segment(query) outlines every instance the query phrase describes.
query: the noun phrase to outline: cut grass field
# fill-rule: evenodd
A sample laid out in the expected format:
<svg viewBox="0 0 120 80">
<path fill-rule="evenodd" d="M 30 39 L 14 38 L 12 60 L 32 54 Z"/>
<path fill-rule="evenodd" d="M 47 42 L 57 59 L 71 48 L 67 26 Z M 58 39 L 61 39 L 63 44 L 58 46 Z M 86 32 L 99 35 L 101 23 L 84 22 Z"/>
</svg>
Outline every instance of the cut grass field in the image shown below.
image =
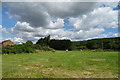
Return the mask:
<svg viewBox="0 0 120 80">
<path fill-rule="evenodd" d="M 67 51 L 69 52 L 63 51 L 56 51 L 55 53 L 53 52 L 43 52 L 27 54 L 16 54 L 2 55 L 2 71 L 3 69 L 2 74 L 3 78 L 118 78 L 118 52 L 101 52 L 83 51 Z"/>
</svg>

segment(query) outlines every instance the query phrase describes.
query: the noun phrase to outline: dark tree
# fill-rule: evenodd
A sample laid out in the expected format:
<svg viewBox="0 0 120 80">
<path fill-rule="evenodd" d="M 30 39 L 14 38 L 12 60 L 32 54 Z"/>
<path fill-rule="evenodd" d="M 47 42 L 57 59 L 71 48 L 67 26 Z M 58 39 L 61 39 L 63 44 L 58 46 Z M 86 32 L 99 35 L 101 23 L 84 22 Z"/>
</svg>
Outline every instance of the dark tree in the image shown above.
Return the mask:
<svg viewBox="0 0 120 80">
<path fill-rule="evenodd" d="M 44 38 L 39 39 L 36 43 L 36 44 L 43 45 L 49 45 L 50 41 L 50 35 Z"/>
<path fill-rule="evenodd" d="M 84 41 L 80 41 L 72 42 L 73 45 L 71 46 L 75 49 L 76 49 L 81 46 L 86 46 L 87 49 L 98 49 L 111 50 L 120 50 L 120 44 L 119 40 L 120 42 L 120 37 L 117 37 L 113 38 L 107 38 L 93 39 Z"/>
<path fill-rule="evenodd" d="M 69 40 L 57 40 L 53 39 L 55 40 L 50 40 L 50 47 L 57 50 L 67 50 L 65 49 L 71 50 L 71 41 Z"/>
</svg>

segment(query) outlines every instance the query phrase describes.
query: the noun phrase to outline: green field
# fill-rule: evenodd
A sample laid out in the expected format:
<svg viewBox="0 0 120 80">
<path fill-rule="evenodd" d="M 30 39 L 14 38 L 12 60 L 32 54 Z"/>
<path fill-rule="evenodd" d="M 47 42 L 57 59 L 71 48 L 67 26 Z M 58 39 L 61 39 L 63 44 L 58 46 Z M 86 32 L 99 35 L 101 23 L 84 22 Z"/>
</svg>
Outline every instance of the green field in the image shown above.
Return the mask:
<svg viewBox="0 0 120 80">
<path fill-rule="evenodd" d="M 118 52 L 101 52 L 83 51 L 67 51 L 69 52 L 63 51 L 56 51 L 55 53 L 53 52 L 43 52 L 28 54 L 15 54 L 3 55 L 2 58 L 2 71 L 3 78 L 118 78 Z"/>
</svg>

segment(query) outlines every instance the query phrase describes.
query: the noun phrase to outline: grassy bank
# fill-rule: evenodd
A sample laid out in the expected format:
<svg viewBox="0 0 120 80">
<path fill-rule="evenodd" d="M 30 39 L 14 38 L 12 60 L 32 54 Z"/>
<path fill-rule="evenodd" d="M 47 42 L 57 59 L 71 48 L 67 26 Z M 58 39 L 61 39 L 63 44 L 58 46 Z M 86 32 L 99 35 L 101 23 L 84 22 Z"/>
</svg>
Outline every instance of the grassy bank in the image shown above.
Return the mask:
<svg viewBox="0 0 120 80">
<path fill-rule="evenodd" d="M 53 52 L 43 52 L 28 54 L 14 54 L 4 55 L 2 56 L 3 66 L 2 65 L 3 71 L 2 70 L 3 75 L 3 78 L 117 78 L 118 76 L 118 52 L 101 52 L 83 51 L 67 51 L 69 52 L 63 51 L 56 51 L 55 53 Z"/>
</svg>

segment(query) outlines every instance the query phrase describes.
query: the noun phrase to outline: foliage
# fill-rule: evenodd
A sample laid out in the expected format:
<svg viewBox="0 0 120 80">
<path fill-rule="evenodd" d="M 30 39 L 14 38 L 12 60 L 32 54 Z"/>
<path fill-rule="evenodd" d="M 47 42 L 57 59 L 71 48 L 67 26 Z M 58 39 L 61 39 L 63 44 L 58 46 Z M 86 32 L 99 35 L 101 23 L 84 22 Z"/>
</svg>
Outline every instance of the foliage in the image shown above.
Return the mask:
<svg viewBox="0 0 120 80">
<path fill-rule="evenodd" d="M 32 41 L 27 41 L 26 43 L 22 44 L 18 44 L 11 46 L 7 46 L 2 48 L 2 52 L 3 54 L 5 53 L 9 54 L 10 53 L 18 54 L 16 53 L 32 53 L 36 51 L 37 50 L 50 51 L 54 50 L 53 49 L 46 45 L 33 44 Z"/>
<path fill-rule="evenodd" d="M 9 54 L 10 53 L 18 54 L 16 53 L 31 53 L 35 52 L 35 49 L 29 46 L 29 47 L 24 44 L 17 44 L 19 45 L 7 46 L 2 48 L 2 52 L 3 54 L 5 53 Z"/>
<path fill-rule="evenodd" d="M 73 45 L 72 50 L 76 50 L 87 49 L 87 47 L 85 46 L 74 46 Z"/>
<path fill-rule="evenodd" d="M 50 46 L 44 45 L 34 44 L 34 48 L 37 50 L 41 50 L 48 51 L 52 51 L 54 49 L 49 47 Z"/>
<path fill-rule="evenodd" d="M 28 41 L 24 44 L 29 47 L 29 46 L 32 47 L 33 47 L 33 45 L 32 41 Z"/>
<path fill-rule="evenodd" d="M 77 50 L 81 49 L 79 47 L 83 46 L 87 47 L 82 49 L 98 49 L 111 50 L 109 49 L 114 50 L 119 50 L 120 48 L 120 42 L 119 44 L 120 37 L 115 37 L 117 38 L 107 38 L 95 39 L 83 41 L 80 41 L 72 42 L 72 46 L 73 48 L 71 49 L 79 49 Z"/>
<path fill-rule="evenodd" d="M 65 49 L 71 50 L 71 41 L 69 40 L 58 40 L 52 39 L 54 40 L 50 40 L 50 45 L 49 46 L 54 49 L 57 50 L 67 50 Z"/>
<path fill-rule="evenodd" d="M 71 50 L 71 41 L 69 40 L 54 40 L 56 39 L 50 40 L 50 35 L 44 38 L 41 38 L 37 41 L 35 46 L 37 46 L 34 48 L 41 50 L 53 50 L 54 49 L 59 50 L 67 50 L 65 49 Z M 53 49 L 52 49 L 52 48 L 53 48 Z"/>
<path fill-rule="evenodd" d="M 95 39 L 83 41 L 78 41 L 72 42 L 69 40 L 54 40 L 56 39 L 50 40 L 50 35 L 44 38 L 39 39 L 36 43 L 37 44 L 33 44 L 32 41 L 27 41 L 26 43 L 22 44 L 18 44 L 11 46 L 6 46 L 2 48 L 2 53 L 9 53 L 7 54 L 12 53 L 16 54 L 19 53 L 32 53 L 36 51 L 37 50 L 49 51 L 53 51 L 54 49 L 57 50 L 74 50 L 89 49 L 99 49 L 96 51 L 107 50 L 120 50 L 120 42 L 119 44 L 120 37 L 112 38 L 107 38 Z"/>
<path fill-rule="evenodd" d="M 44 38 L 40 38 L 36 43 L 36 44 L 43 45 L 49 45 L 50 41 L 50 35 Z"/>
</svg>

